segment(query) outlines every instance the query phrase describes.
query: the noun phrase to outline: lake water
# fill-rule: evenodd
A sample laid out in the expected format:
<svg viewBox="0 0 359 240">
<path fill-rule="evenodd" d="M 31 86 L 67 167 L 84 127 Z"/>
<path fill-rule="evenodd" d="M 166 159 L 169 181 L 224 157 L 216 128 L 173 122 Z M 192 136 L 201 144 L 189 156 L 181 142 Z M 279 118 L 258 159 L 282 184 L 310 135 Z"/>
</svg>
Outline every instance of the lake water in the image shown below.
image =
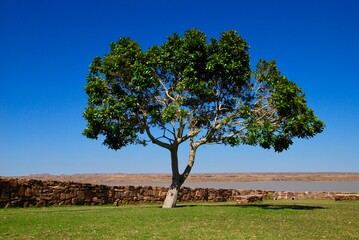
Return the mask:
<svg viewBox="0 0 359 240">
<path fill-rule="evenodd" d="M 272 181 L 268 182 L 202 182 L 204 183 L 196 182 L 187 182 L 182 186 L 195 188 L 199 187 L 204 188 L 216 188 L 231 189 L 254 190 L 258 190 L 291 191 L 304 191 L 327 192 L 359 192 L 359 182 L 319 182 L 313 181 L 309 182 L 301 181 Z M 120 183 L 112 184 L 110 185 L 122 185 L 145 186 L 163 186 L 168 187 L 170 183 Z"/>
<path fill-rule="evenodd" d="M 188 183 L 183 185 L 190 187 L 205 187 L 218 188 L 241 189 L 261 190 L 290 191 L 306 191 L 329 192 L 359 192 L 359 182 L 315 182 L 293 181 L 272 181 L 270 182 L 247 182 L 225 183 Z"/>
</svg>

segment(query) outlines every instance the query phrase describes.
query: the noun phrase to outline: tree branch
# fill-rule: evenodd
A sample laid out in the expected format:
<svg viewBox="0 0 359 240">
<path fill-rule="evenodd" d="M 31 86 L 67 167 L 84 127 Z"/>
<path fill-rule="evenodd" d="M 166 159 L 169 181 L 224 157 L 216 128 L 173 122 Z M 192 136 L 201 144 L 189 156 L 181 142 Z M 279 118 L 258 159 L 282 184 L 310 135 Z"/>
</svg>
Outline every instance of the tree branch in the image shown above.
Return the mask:
<svg viewBox="0 0 359 240">
<path fill-rule="evenodd" d="M 168 90 L 164 83 L 164 81 L 163 83 L 159 77 L 158 79 L 159 81 L 165 91 L 166 96 L 173 101 L 176 101 L 174 100 L 176 99 L 171 96 L 170 95 Z"/>
<path fill-rule="evenodd" d="M 186 134 L 186 136 L 182 137 L 179 142 L 180 143 L 184 142 L 191 138 L 195 137 L 201 130 L 202 129 L 193 130 L 192 128 L 189 133 Z"/>
<path fill-rule="evenodd" d="M 171 145 L 163 142 L 155 138 L 150 131 L 150 130 L 147 124 L 146 123 L 145 129 L 148 136 L 150 138 L 152 142 L 153 143 L 167 149 L 171 149 Z"/>
<path fill-rule="evenodd" d="M 197 149 L 199 146 L 198 144 L 194 143 L 192 139 L 191 138 L 190 146 L 189 157 L 187 165 L 185 169 L 181 175 L 181 183 L 183 183 L 186 179 L 190 173 L 194 164 L 195 160 L 195 157 Z"/>
</svg>

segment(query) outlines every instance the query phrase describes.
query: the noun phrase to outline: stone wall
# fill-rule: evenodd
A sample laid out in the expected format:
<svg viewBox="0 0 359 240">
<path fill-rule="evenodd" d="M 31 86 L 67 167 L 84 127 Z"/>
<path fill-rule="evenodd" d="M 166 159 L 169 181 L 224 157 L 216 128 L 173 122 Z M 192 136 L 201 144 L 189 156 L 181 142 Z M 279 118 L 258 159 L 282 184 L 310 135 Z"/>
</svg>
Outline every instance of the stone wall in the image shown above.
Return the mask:
<svg viewBox="0 0 359 240">
<path fill-rule="evenodd" d="M 55 205 L 75 205 L 128 204 L 150 202 L 155 203 L 159 203 L 163 202 L 167 192 L 167 187 L 135 186 L 115 186 L 95 185 L 71 182 L 46 181 L 27 179 L 4 178 L 0 177 L 0 208 L 7 207 L 25 207 L 36 206 L 41 207 Z M 259 195 L 264 198 L 277 199 L 335 199 L 335 196 L 341 193 L 321 192 L 297 192 L 275 191 L 248 190 L 228 189 L 200 188 L 193 188 L 183 187 L 179 195 L 178 202 L 221 202 L 237 200 L 239 196 L 250 195 Z"/>
</svg>

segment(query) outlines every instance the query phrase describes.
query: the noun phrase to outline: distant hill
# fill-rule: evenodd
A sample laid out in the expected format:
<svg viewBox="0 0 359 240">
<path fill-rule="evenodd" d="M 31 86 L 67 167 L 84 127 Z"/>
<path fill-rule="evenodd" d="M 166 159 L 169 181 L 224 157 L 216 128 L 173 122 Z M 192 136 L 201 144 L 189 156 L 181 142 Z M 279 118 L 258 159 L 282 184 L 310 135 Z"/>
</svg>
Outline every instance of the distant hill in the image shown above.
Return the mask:
<svg viewBox="0 0 359 240">
<path fill-rule="evenodd" d="M 246 182 L 269 181 L 345 181 L 359 181 L 359 173 L 202 173 L 200 174 L 191 174 L 188 178 L 186 182 Z M 43 180 L 69 181 L 96 184 L 107 184 L 111 185 L 115 184 L 138 183 L 171 183 L 171 174 L 126 174 L 122 173 L 112 174 L 103 174 L 97 173 L 95 174 L 81 174 L 65 175 L 37 174 L 26 176 L 16 176 L 19 178 L 27 178 Z"/>
</svg>

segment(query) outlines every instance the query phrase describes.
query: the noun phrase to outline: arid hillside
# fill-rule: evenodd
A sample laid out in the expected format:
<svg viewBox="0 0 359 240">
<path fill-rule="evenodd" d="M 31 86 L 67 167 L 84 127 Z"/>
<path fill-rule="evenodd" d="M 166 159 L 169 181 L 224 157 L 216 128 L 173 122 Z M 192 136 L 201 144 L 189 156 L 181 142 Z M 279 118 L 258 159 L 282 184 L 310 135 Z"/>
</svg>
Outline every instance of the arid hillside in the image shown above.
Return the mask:
<svg viewBox="0 0 359 240">
<path fill-rule="evenodd" d="M 202 174 L 193 174 L 188 177 L 187 182 L 246 182 L 269 181 L 359 181 L 359 173 L 222 173 L 218 174 L 214 173 L 204 173 Z M 110 184 L 143 183 L 166 183 L 171 181 L 171 174 L 125 174 L 119 173 L 117 174 L 85 174 L 63 175 L 51 175 L 47 174 L 23 176 L 17 176 L 20 178 L 27 178 L 43 180 L 72 181 L 75 182 L 99 184 Z"/>
</svg>

